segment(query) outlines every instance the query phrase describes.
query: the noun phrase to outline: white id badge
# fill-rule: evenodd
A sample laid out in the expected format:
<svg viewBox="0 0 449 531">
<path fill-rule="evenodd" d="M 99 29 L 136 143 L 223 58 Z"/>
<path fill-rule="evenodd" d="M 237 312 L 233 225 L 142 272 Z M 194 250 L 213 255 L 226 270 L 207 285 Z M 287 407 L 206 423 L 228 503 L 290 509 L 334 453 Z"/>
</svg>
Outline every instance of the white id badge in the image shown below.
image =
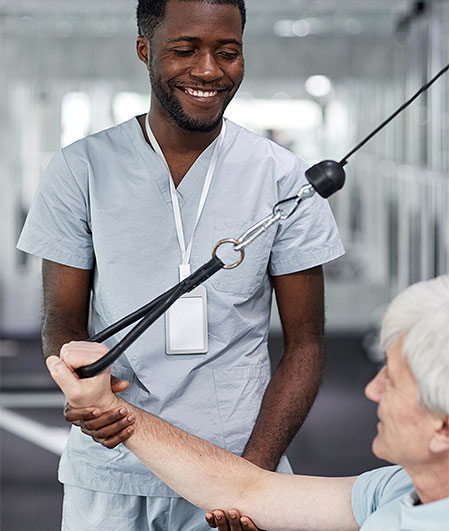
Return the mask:
<svg viewBox="0 0 449 531">
<path fill-rule="evenodd" d="M 207 303 L 207 295 L 205 286 L 198 286 L 189 293 L 183 295 L 165 312 L 166 344 L 166 353 L 171 355 L 176 354 L 202 354 L 207 353 L 208 349 Z"/>
</svg>

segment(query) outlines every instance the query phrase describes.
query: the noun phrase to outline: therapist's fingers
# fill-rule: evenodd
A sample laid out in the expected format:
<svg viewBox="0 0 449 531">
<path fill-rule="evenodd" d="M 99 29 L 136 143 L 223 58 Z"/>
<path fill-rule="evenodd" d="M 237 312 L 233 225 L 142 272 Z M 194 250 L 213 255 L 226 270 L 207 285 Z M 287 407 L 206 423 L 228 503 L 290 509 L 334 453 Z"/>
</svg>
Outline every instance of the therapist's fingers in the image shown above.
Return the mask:
<svg viewBox="0 0 449 531">
<path fill-rule="evenodd" d="M 241 531 L 242 527 L 240 524 L 240 513 L 235 509 L 230 509 L 228 512 L 229 529 L 232 531 Z"/>
<path fill-rule="evenodd" d="M 206 515 L 206 520 L 209 526 L 209 527 L 216 528 L 220 531 L 244 531 L 242 525 L 240 521 L 240 514 L 238 510 L 234 509 L 230 509 L 227 513 L 221 510 L 217 510 L 212 513 L 208 512 Z M 258 529 L 254 528 L 248 527 L 244 529 Z"/>
<path fill-rule="evenodd" d="M 103 445 L 105 447 L 110 449 L 114 448 L 120 444 L 123 443 L 131 437 L 134 432 L 133 426 L 129 426 L 117 434 L 111 437 L 105 439 L 92 436 L 92 439 L 96 442 Z"/>
<path fill-rule="evenodd" d="M 214 515 L 212 513 L 208 512 L 205 516 L 206 521 L 210 528 L 217 528 L 217 524 L 216 526 Z"/>
<path fill-rule="evenodd" d="M 82 426 L 83 432 L 99 439 L 108 439 L 113 436 L 118 434 L 133 424 L 136 419 L 134 414 L 130 414 L 108 425 L 94 428 L 95 421 L 90 421 L 84 422 L 84 426 Z"/>
<path fill-rule="evenodd" d="M 258 529 L 250 518 L 246 516 L 241 517 L 239 511 L 236 509 L 230 509 L 227 514 L 228 518 L 229 526 L 230 531 L 263 531 Z"/>
<path fill-rule="evenodd" d="M 96 408 L 73 408 L 67 401 L 64 410 L 64 416 L 66 421 L 79 425 L 79 421 L 91 420 L 100 417 L 102 413 L 100 409 Z"/>
<path fill-rule="evenodd" d="M 230 530 L 226 516 L 224 512 L 225 511 L 217 510 L 212 513 L 208 512 L 205 517 L 209 527 L 218 529 L 218 531 L 228 531 Z"/>
<path fill-rule="evenodd" d="M 240 514 L 237 510 L 233 509 L 232 509 L 228 511 L 228 518 L 230 525 L 230 530 L 233 531 L 241 531 L 242 527 L 240 521 Z"/>
<path fill-rule="evenodd" d="M 122 407 L 110 410 L 97 416 L 86 414 L 87 415 L 82 414 L 89 411 L 88 408 L 73 408 L 68 404 L 64 413 L 66 420 L 67 420 L 78 426 L 86 427 L 91 430 L 95 430 L 115 423 L 130 413 L 125 407 Z"/>
<path fill-rule="evenodd" d="M 259 529 L 250 518 L 246 516 L 242 516 L 240 519 L 241 526 L 244 531 L 264 531 L 260 529 Z"/>
<path fill-rule="evenodd" d="M 206 515 L 206 520 L 210 528 L 216 528 L 220 531 L 264 531 L 259 529 L 249 517 L 245 516 L 240 517 L 240 512 L 236 509 L 231 509 L 226 513 L 221 510 L 217 510 L 212 513 L 208 512 Z"/>
</svg>

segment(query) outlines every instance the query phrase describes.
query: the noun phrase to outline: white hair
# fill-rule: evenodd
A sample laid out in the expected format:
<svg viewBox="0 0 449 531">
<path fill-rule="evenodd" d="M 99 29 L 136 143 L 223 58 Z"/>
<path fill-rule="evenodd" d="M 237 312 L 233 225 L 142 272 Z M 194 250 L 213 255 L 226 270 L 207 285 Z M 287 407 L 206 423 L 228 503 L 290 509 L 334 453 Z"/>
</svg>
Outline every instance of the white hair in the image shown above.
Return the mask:
<svg viewBox="0 0 449 531">
<path fill-rule="evenodd" d="M 416 283 L 409 287 L 397 296 L 389 305 L 382 324 L 380 340 L 384 350 L 399 338 L 403 338 L 402 354 L 406 359 L 418 385 L 418 401 L 421 406 L 440 416 L 449 415 L 449 275 L 443 275 L 433 279 Z"/>
</svg>

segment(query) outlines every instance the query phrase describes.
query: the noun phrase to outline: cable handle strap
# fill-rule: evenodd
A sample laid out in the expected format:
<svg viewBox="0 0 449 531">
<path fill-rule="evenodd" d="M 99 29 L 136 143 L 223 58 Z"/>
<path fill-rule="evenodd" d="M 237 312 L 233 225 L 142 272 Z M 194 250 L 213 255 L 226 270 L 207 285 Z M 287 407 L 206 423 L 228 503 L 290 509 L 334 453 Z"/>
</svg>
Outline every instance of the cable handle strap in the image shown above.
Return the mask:
<svg viewBox="0 0 449 531">
<path fill-rule="evenodd" d="M 211 276 L 224 267 L 223 263 L 218 257 L 214 257 L 181 282 L 176 285 L 146 305 L 97 334 L 88 339 L 88 341 L 95 342 L 103 341 L 124 328 L 130 324 L 143 317 L 141 321 L 125 336 L 104 356 L 95 362 L 86 366 L 79 368 L 75 371 L 80 378 L 88 378 L 96 376 L 108 367 L 135 341 L 140 337 L 145 330 L 173 305 L 176 300 L 184 294 L 189 292 L 206 280 Z"/>
</svg>

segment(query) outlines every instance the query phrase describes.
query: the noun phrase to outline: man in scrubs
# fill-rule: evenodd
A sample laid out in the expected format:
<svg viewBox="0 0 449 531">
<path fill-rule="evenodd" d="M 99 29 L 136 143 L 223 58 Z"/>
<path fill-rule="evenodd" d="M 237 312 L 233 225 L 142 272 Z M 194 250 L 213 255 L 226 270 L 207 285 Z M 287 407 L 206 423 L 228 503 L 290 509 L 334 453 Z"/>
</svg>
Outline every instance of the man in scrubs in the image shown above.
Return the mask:
<svg viewBox="0 0 449 531">
<path fill-rule="evenodd" d="M 240 86 L 244 69 L 242 35 L 245 19 L 244 0 L 140 0 L 137 9 L 138 30 L 137 54 L 148 70 L 151 87 L 150 112 L 79 141 L 57 152 L 45 173 L 18 244 L 19 248 L 43 258 L 44 322 L 42 335 L 44 356 L 57 355 L 65 342 L 84 339 L 148 302 L 210 259 L 213 245 L 223 238 L 237 237 L 281 200 L 297 193 L 305 181 L 306 162 L 281 147 L 223 118 L 224 110 Z M 292 217 L 272 227 L 248 247 L 243 263 L 236 270 L 220 270 L 188 300 L 182 300 L 150 328 L 112 367 L 113 389 L 130 403 L 237 454 L 267 470 L 292 471 L 283 453 L 308 414 L 322 378 L 323 294 L 322 264 L 341 256 L 343 250 L 329 205 L 317 194 L 300 206 Z M 59 469 L 59 480 L 64 483 L 63 529 L 67 531 L 167 529 L 189 531 L 206 527 L 202 513 L 153 475 L 123 444 L 107 451 L 73 426 Z M 271 381 L 267 342 L 273 286 L 284 331 L 284 350 L 280 364 Z M 227 264 L 240 256 L 228 245 L 219 250 Z M 106 342 L 110 348 L 125 332 Z"/>
<path fill-rule="evenodd" d="M 135 423 L 117 436 L 155 473 L 181 495 L 208 511 L 221 506 L 229 515 L 229 525 L 222 510 L 209 514 L 209 521 L 221 531 L 246 529 L 253 530 L 256 525 L 264 529 L 315 531 L 381 531 L 447 531 L 449 522 L 449 345 L 449 274 L 434 279 L 415 284 L 396 297 L 388 309 L 381 329 L 381 344 L 385 351 L 386 364 L 365 389 L 366 396 L 377 404 L 379 421 L 372 448 L 375 455 L 398 465 L 379 468 L 354 477 L 332 478 L 278 474 L 270 472 L 176 428 L 155 417 L 127 404 L 112 393 L 107 373 L 87 381 L 76 379 L 71 369 L 98 359 L 107 349 L 104 345 L 82 342 L 73 342 L 62 347 L 61 358 L 53 356 L 46 361 L 51 373 L 73 407 L 97 406 L 101 412 L 118 407 Z M 101 443 L 103 435 L 95 420 L 87 423 L 84 430 Z M 254 523 L 247 517 L 238 520 L 239 512 L 252 518 Z"/>
</svg>

